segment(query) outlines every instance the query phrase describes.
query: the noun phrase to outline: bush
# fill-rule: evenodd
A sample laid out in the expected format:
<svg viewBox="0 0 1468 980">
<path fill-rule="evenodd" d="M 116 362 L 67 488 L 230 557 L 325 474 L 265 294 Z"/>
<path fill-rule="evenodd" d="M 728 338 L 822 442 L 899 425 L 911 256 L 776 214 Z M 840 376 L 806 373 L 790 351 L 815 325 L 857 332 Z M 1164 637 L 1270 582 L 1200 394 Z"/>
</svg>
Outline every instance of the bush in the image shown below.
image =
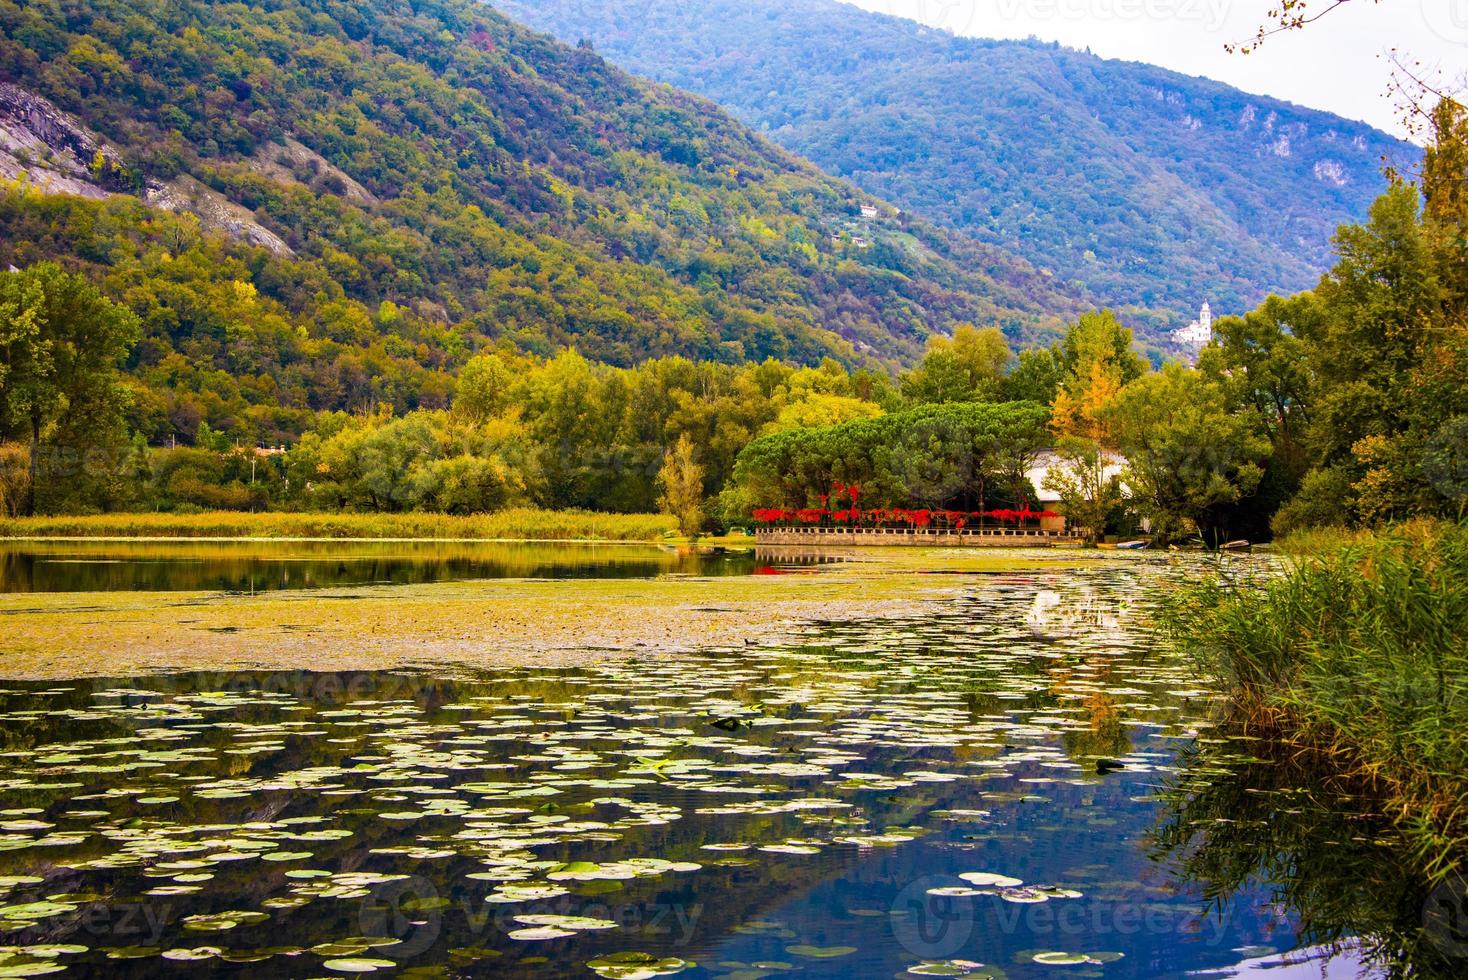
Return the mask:
<svg viewBox="0 0 1468 980">
<path fill-rule="evenodd" d="M 1350 523 L 1353 515 L 1354 493 L 1350 476 L 1342 469 L 1334 467 L 1311 470 L 1305 477 L 1297 494 L 1277 512 L 1271 522 L 1271 529 L 1276 536 L 1282 536 L 1301 529 L 1342 526 Z"/>
</svg>

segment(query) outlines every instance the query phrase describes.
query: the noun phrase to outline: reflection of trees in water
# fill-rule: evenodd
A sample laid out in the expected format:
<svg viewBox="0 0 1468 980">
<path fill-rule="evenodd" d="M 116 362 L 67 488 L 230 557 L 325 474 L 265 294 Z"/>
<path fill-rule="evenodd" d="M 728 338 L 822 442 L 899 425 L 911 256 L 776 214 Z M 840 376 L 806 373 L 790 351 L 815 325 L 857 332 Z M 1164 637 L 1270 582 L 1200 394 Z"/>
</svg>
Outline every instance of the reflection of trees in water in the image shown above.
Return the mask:
<svg viewBox="0 0 1468 980">
<path fill-rule="evenodd" d="M 368 541 L 105 541 L 79 540 L 0 543 L 0 592 L 205 590 L 258 591 L 379 583 L 410 584 L 483 578 L 645 577 L 673 573 L 712 575 L 749 573 L 755 562 L 747 550 L 673 548 L 636 544 Z"/>
<path fill-rule="evenodd" d="M 1217 913 L 1237 894 L 1260 882 L 1272 887 L 1275 901 L 1299 918 L 1299 943 L 1323 946 L 1334 952 L 1349 948 L 1376 973 L 1390 978 L 1461 977 L 1468 968 L 1468 906 L 1461 881 L 1434 884 L 1425 872 L 1422 856 L 1410 852 L 1387 815 L 1376 810 L 1367 787 L 1346 785 L 1326 760 L 1288 753 L 1231 733 L 1221 741 L 1199 743 L 1167 790 L 1171 802 L 1154 837 L 1153 858 L 1171 865 L 1183 883 L 1198 888 L 1212 912 Z"/>
</svg>

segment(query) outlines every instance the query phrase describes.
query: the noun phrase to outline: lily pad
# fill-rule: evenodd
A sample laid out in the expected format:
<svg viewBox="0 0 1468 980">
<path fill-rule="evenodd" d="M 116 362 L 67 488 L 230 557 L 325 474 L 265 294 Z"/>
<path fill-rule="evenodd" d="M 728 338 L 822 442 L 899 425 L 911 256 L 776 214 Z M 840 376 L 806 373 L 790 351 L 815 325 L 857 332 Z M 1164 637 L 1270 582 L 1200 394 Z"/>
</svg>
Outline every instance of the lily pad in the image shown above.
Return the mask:
<svg viewBox="0 0 1468 980">
<path fill-rule="evenodd" d="M 811 945 L 797 944 L 785 947 L 785 952 L 797 956 L 815 959 L 830 959 L 843 957 L 858 952 L 858 947 L 846 946 L 822 947 Z"/>
<path fill-rule="evenodd" d="M 624 952 L 602 956 L 587 962 L 587 967 L 600 976 L 612 980 L 648 980 L 655 977 L 672 975 L 697 965 L 692 962 L 673 957 L 658 958 L 650 954 L 639 952 Z"/>
</svg>

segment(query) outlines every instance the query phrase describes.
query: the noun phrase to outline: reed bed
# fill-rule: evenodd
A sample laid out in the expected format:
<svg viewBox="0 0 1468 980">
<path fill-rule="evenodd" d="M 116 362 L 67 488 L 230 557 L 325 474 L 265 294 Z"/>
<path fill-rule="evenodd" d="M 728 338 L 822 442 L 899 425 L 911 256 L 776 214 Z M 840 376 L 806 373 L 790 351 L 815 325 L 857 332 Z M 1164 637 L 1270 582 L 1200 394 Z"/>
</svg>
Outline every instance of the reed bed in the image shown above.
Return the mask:
<svg viewBox="0 0 1468 980">
<path fill-rule="evenodd" d="M 1468 524 L 1416 522 L 1372 534 L 1327 534 L 1286 543 L 1289 556 L 1282 573 L 1220 573 L 1173 596 L 1164 617 L 1166 630 L 1193 650 L 1230 695 L 1230 710 L 1251 730 L 1338 766 L 1342 774 L 1371 786 L 1411 840 L 1428 875 L 1437 879 L 1463 867 L 1468 853 Z"/>
<path fill-rule="evenodd" d="M 191 514 L 133 513 L 0 519 L 0 537 L 226 538 L 516 540 L 572 540 L 653 541 L 677 532 L 675 518 L 654 514 L 616 514 L 574 510 L 559 511 L 519 508 L 490 513 L 464 516 L 420 512 L 398 513 L 281 513 L 211 512 Z"/>
</svg>

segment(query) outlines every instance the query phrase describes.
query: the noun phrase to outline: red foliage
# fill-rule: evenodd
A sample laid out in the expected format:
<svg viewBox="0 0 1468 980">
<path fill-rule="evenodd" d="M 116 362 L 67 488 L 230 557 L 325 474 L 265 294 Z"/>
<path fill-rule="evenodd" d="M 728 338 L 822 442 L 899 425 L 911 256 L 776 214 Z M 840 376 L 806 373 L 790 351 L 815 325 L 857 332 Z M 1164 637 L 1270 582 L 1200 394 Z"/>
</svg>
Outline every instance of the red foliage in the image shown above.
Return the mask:
<svg viewBox="0 0 1468 980">
<path fill-rule="evenodd" d="M 852 496 L 852 506 L 842 509 L 829 509 L 824 505 L 832 495 L 821 495 L 823 506 L 819 508 L 805 508 L 793 511 L 776 508 L 757 508 L 752 512 L 755 522 L 763 524 L 787 523 L 818 524 L 828 519 L 834 523 L 846 525 L 861 525 L 877 527 L 900 525 L 916 528 L 925 528 L 935 525 L 959 529 L 989 521 L 1019 525 L 1037 522 L 1043 518 L 1057 518 L 1059 513 L 1049 510 L 1033 511 L 1026 505 L 1021 509 L 996 509 L 980 512 L 899 508 L 862 510 L 855 505 L 858 488 L 853 486 L 844 488 Z"/>
</svg>

